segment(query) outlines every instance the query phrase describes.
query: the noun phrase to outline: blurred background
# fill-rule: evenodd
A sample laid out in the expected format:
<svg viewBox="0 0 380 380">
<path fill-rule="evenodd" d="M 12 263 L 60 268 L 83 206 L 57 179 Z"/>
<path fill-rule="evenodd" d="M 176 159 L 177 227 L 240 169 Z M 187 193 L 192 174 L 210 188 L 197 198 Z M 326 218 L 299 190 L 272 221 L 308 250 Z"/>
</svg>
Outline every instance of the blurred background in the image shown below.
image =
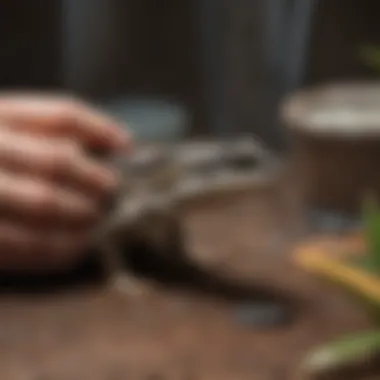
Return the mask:
<svg viewBox="0 0 380 380">
<path fill-rule="evenodd" d="M 0 379 L 128 379 L 135 368 L 139 379 L 293 379 L 306 350 L 350 333 L 379 327 L 380 318 L 380 281 L 369 266 L 371 278 L 362 277 L 363 263 L 358 261 L 359 275 L 346 275 L 344 264 L 334 261 L 336 254 L 366 252 L 363 241 L 371 243 L 377 256 L 377 269 L 380 274 L 380 206 L 369 215 L 371 236 L 354 234 L 364 227 L 361 212 L 364 191 L 370 189 L 380 198 L 379 164 L 380 160 L 380 49 L 380 0 L 144 0 L 1 0 L 0 8 L 0 91 L 11 89 L 47 90 L 70 93 L 88 100 L 127 123 L 139 139 L 181 141 L 190 137 L 251 136 L 263 141 L 271 153 L 289 152 L 292 159 L 268 160 L 268 166 L 258 159 L 246 173 L 268 174 L 249 194 L 189 209 L 186 215 L 179 215 L 180 222 L 189 234 L 184 243 L 190 259 L 202 267 L 242 283 L 275 290 L 295 301 L 290 318 L 283 304 L 252 299 L 231 304 L 214 302 L 176 289 L 166 293 L 154 282 L 159 290 L 149 301 L 123 303 L 102 290 L 48 297 L 36 302 L 23 298 L 0 298 Z M 377 319 L 369 316 L 363 304 L 355 303 L 339 289 L 313 280 L 316 274 L 320 277 L 344 280 L 341 287 L 358 291 L 375 306 Z M 293 99 L 292 112 L 280 112 L 280 104 L 291 95 L 310 87 L 312 91 Z M 324 253 L 325 265 L 320 264 L 310 253 Z M 153 375 L 172 373 L 173 368 L 183 373 L 182 377 Z M 344 86 L 356 80 L 368 80 L 364 86 Z M 74 363 L 77 367 L 76 375 L 66 375 Z M 376 334 L 377 353 L 380 358 L 380 336 Z M 318 92 L 320 84 L 328 84 L 327 91 Z M 293 251 L 303 253 L 293 261 Z M 85 368 L 89 376 L 77 375 Z M 283 170 L 288 163 L 293 170 Z"/>
<path fill-rule="evenodd" d="M 375 0 L 256 0 L 219 0 L 163 0 L 159 2 L 148 0 L 60 0 L 3 1 L 0 6 L 1 71 L 0 88 L 34 88 L 63 89 L 97 102 L 121 117 L 128 113 L 132 126 L 135 122 L 141 125 L 139 133 L 148 137 L 172 139 L 187 135 L 223 134 L 252 131 L 272 146 L 280 149 L 287 141 L 274 111 L 280 99 L 287 93 L 303 85 L 328 81 L 372 77 L 376 75 L 358 60 L 357 51 L 362 44 L 375 43 L 380 37 L 378 22 L 380 3 Z"/>
</svg>

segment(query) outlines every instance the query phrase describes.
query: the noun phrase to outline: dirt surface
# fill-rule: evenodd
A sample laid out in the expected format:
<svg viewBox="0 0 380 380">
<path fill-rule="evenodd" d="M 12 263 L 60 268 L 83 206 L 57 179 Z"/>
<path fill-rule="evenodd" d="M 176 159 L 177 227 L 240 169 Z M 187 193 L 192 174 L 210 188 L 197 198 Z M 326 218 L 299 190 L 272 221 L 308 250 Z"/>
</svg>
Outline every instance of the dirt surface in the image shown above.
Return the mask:
<svg viewBox="0 0 380 380">
<path fill-rule="evenodd" d="M 275 285 L 287 293 L 305 301 L 292 325 L 269 329 L 259 329 L 238 322 L 236 316 L 237 306 L 173 289 L 154 288 L 150 295 L 137 299 L 127 299 L 106 290 L 103 286 L 68 290 L 56 294 L 36 295 L 2 295 L 0 301 L 0 379 L 5 380 L 63 380 L 184 379 L 189 380 L 296 379 L 296 369 L 303 354 L 314 345 L 348 332 L 357 331 L 370 325 L 363 312 L 335 289 L 317 282 L 291 265 L 289 255 L 292 244 L 299 233 L 290 202 L 276 193 L 268 194 L 249 199 L 242 199 L 226 204 L 205 206 L 187 217 L 189 248 L 193 258 L 205 266 L 243 282 Z"/>
</svg>

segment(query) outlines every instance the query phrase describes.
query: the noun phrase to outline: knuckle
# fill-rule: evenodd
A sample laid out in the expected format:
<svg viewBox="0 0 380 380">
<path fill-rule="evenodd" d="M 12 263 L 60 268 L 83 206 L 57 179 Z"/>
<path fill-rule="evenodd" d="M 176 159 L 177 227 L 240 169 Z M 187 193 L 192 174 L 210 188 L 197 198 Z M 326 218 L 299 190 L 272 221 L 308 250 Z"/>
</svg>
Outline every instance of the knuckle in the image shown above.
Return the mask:
<svg viewBox="0 0 380 380">
<path fill-rule="evenodd" d="M 58 102 L 56 106 L 55 114 L 58 121 L 62 123 L 69 123 L 74 122 L 79 111 L 81 107 L 78 103 L 72 100 L 65 99 Z"/>
<path fill-rule="evenodd" d="M 71 169 L 73 165 L 75 165 L 77 161 L 79 156 L 81 155 L 81 151 L 80 147 L 76 142 L 66 141 L 61 143 L 54 153 L 54 157 L 52 161 L 54 162 L 53 166 L 54 170 L 61 172 L 67 171 Z"/>
<path fill-rule="evenodd" d="M 50 213 L 57 208 L 58 199 L 56 192 L 53 187 L 44 184 L 38 183 L 34 191 L 30 193 L 30 200 L 32 204 L 32 208 L 35 213 L 40 214 L 47 212 Z"/>
<path fill-rule="evenodd" d="M 70 164 L 82 154 L 82 150 L 79 144 L 73 141 L 64 141 L 66 142 L 62 142 L 60 151 L 59 152 L 61 159 L 65 162 Z"/>
</svg>

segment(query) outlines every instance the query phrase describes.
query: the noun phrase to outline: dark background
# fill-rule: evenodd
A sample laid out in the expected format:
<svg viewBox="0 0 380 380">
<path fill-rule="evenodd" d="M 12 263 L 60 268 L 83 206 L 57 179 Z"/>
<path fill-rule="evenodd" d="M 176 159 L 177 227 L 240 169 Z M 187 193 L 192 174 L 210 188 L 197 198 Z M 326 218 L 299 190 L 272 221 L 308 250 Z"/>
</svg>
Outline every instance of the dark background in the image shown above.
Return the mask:
<svg viewBox="0 0 380 380">
<path fill-rule="evenodd" d="M 111 38 L 98 42 L 107 49 L 99 53 L 102 57 L 93 54 L 93 73 L 75 83 L 68 83 L 63 67 L 62 46 L 64 39 L 61 32 L 62 3 L 58 1 L 48 0 L 24 1 L 20 0 L 4 1 L 0 2 L 0 87 L 5 88 L 30 88 L 67 89 L 92 99 L 125 92 L 169 95 L 179 99 L 189 106 L 193 114 L 193 132 L 203 133 L 207 131 L 202 92 L 203 85 L 201 76 L 199 22 L 195 2 L 188 0 L 154 0 L 109 1 L 114 17 L 111 21 Z M 318 6 L 312 32 L 305 84 L 311 84 L 333 80 L 373 77 L 373 73 L 360 62 L 357 56 L 357 49 L 364 43 L 380 43 L 380 2 L 376 0 L 320 0 Z M 221 9 L 226 29 L 223 37 L 225 56 L 235 58 L 228 62 L 230 81 L 236 88 L 230 93 L 239 99 L 238 104 L 248 103 L 250 109 L 256 114 L 254 105 L 266 83 L 261 74 L 259 45 L 255 42 L 260 33 L 260 15 L 255 10 L 255 3 L 242 0 L 229 1 L 225 0 Z M 253 117 L 242 109 L 237 112 L 259 133 L 264 127 L 262 123 L 253 121 Z M 243 41 L 239 28 L 243 14 L 250 27 L 242 32 L 250 35 Z M 239 59 L 249 63 L 243 71 Z"/>
</svg>

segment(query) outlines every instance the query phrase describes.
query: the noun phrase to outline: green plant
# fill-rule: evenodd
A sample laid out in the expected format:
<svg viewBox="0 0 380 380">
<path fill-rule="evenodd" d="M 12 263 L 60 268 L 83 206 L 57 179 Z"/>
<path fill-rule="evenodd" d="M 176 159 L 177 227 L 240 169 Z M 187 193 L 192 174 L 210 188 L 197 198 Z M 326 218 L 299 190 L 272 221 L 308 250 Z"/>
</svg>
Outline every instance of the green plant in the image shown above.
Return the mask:
<svg viewBox="0 0 380 380">
<path fill-rule="evenodd" d="M 369 44 L 364 46 L 359 49 L 359 56 L 362 62 L 367 66 L 379 74 L 380 74 L 380 47 L 373 45 Z"/>
<path fill-rule="evenodd" d="M 361 259 L 337 261 L 331 260 L 327 256 L 330 266 L 321 271 L 325 277 L 332 281 L 337 280 L 338 284 L 349 291 L 351 295 L 360 300 L 363 307 L 367 308 L 377 327 L 380 323 L 379 283 L 380 269 L 380 205 L 376 197 L 372 194 L 368 194 L 363 200 L 363 207 L 362 216 L 364 224 L 364 229 L 366 248 L 366 254 Z M 360 376 L 365 370 L 379 374 L 377 367 L 373 368 L 367 364 L 377 363 L 380 357 L 380 331 L 376 329 L 344 337 L 328 343 L 314 349 L 306 356 L 303 362 L 303 370 L 309 379 L 325 378 L 340 379 L 347 379 L 347 373 L 351 373 L 354 368 Z"/>
<path fill-rule="evenodd" d="M 309 378 L 318 378 L 324 376 L 330 378 L 343 379 L 347 378 L 347 372 L 352 372 L 352 370 L 360 371 L 361 368 L 371 370 L 369 367 L 372 362 L 378 362 L 380 351 L 380 331 L 367 331 L 367 332 L 345 337 L 321 346 L 313 350 L 307 355 L 302 365 L 302 371 Z M 376 373 L 376 367 L 372 370 Z"/>
<path fill-rule="evenodd" d="M 363 209 L 362 216 L 364 224 L 364 229 L 367 253 L 367 261 L 369 265 L 368 269 L 377 273 L 380 274 L 380 207 L 378 202 L 375 196 L 371 195 L 367 195 L 363 201 Z"/>
</svg>

